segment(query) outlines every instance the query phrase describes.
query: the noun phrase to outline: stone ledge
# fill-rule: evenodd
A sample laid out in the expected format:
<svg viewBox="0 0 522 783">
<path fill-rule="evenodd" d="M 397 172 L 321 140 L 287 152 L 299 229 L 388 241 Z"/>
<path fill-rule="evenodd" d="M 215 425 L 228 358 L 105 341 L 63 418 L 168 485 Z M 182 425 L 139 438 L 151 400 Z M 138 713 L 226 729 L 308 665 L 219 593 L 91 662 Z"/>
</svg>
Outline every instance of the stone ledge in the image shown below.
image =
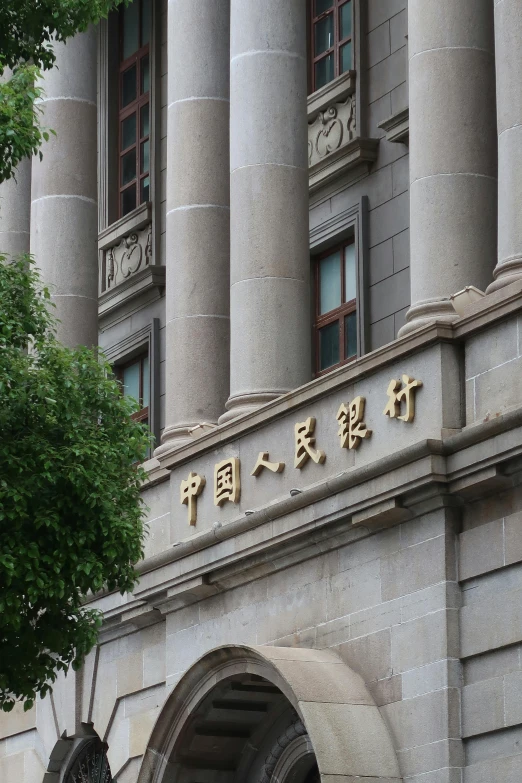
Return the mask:
<svg viewBox="0 0 522 783">
<path fill-rule="evenodd" d="M 142 229 L 152 221 L 152 203 L 146 202 L 129 214 L 120 219 L 101 232 L 98 237 L 98 250 L 103 251 L 117 244 L 121 239 L 129 234 Z"/>
<path fill-rule="evenodd" d="M 309 189 L 311 194 L 315 193 L 318 189 L 328 185 L 347 170 L 366 164 L 367 169 L 365 173 L 369 171 L 370 166 L 377 159 L 379 140 L 368 138 L 355 138 L 335 151 L 326 155 L 323 159 L 313 165 L 309 169 Z"/>
<path fill-rule="evenodd" d="M 356 72 L 352 70 L 347 72 L 308 96 L 307 103 L 307 110 L 308 122 L 312 122 L 316 118 L 320 111 L 324 111 L 332 103 L 344 101 L 349 96 L 355 92 L 356 82 Z"/>
<path fill-rule="evenodd" d="M 102 330 L 125 318 L 142 307 L 146 303 L 154 301 L 160 297 L 165 286 L 165 267 L 152 265 L 138 272 L 113 288 L 106 291 L 99 296 L 99 323 Z"/>
<path fill-rule="evenodd" d="M 385 131 L 387 141 L 394 143 L 402 143 L 409 146 L 409 108 L 405 108 L 385 120 L 377 126 Z"/>
</svg>

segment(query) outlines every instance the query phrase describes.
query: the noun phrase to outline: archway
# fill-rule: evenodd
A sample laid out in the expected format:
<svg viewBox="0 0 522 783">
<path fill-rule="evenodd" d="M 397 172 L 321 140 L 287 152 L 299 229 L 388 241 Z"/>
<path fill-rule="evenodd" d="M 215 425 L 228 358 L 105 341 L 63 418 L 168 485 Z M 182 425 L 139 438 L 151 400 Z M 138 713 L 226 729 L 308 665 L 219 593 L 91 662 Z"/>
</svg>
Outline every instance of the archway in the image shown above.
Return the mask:
<svg viewBox="0 0 522 783">
<path fill-rule="evenodd" d="M 398 764 L 388 730 L 363 681 L 333 651 L 269 647 L 228 646 L 213 650 L 194 664 L 171 693 L 153 730 L 137 783 L 287 783 L 317 783 L 331 780 L 330 776 L 400 779 Z"/>
</svg>

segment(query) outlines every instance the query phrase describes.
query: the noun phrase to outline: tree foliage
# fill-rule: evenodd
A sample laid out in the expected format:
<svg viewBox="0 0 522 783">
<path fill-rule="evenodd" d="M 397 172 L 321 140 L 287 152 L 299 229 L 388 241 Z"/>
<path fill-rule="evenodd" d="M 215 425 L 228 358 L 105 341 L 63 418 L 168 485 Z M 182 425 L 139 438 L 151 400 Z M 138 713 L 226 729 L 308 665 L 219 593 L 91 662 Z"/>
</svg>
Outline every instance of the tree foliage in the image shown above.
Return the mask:
<svg viewBox="0 0 522 783">
<path fill-rule="evenodd" d="M 0 0 L 0 76 L 5 76 L 0 86 L 0 183 L 14 175 L 15 168 L 23 158 L 30 157 L 39 151 L 43 141 L 49 139 L 49 131 L 40 127 L 37 101 L 43 93 L 38 81 L 42 71 L 52 68 L 55 61 L 53 41 L 61 42 L 94 24 L 123 2 L 127 4 L 128 0 Z M 6 78 L 5 68 L 12 71 L 10 78 Z"/>
<path fill-rule="evenodd" d="M 7 264 L 0 255 L 0 707 L 9 712 L 16 700 L 24 700 L 28 710 L 37 694 L 46 695 L 59 670 L 66 671 L 71 664 L 77 668 L 96 641 L 100 619 L 97 613 L 83 607 L 84 596 L 105 586 L 112 590 L 131 591 L 137 578 L 133 565 L 142 556 L 143 532 L 140 486 L 144 473 L 136 464 L 143 460 L 149 440 L 145 427 L 130 418 L 136 406 L 124 397 L 107 364 L 87 348 L 72 350 L 59 345 L 54 336 L 54 319 L 49 310 L 49 292 L 41 286 L 39 275 L 29 256 Z"/>
</svg>

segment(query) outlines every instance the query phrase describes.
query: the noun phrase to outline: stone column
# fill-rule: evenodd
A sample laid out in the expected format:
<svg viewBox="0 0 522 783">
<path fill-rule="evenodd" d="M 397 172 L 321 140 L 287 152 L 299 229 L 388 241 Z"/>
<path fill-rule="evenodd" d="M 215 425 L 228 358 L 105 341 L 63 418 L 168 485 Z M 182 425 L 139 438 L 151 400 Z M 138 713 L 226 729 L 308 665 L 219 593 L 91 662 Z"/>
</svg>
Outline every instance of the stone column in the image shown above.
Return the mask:
<svg viewBox="0 0 522 783">
<path fill-rule="evenodd" d="M 495 0 L 496 77 L 497 93 L 498 167 L 499 184 L 498 199 L 498 262 L 493 274 L 495 279 L 487 291 L 491 292 L 522 278 L 522 58 L 521 54 L 522 38 L 522 8 L 520 0 Z"/>
<path fill-rule="evenodd" d="M 16 168 L 15 176 L 0 185 L 0 253 L 4 254 L 10 259 L 22 254 L 29 253 L 31 186 L 31 159 L 23 159 Z M 6 69 L 0 80 L 4 82 L 8 81 L 12 75 L 10 70 Z"/>
<path fill-rule="evenodd" d="M 231 395 L 226 405 L 228 412 L 219 419 L 224 422 L 251 411 L 282 394 L 307 382 L 311 378 L 308 202 L 306 40 L 306 2 L 297 0 L 231 0 L 231 303 Z"/>
<path fill-rule="evenodd" d="M 0 185 L 0 253 L 4 254 L 10 259 L 22 254 L 29 253 L 30 247 L 30 216 L 31 194 L 31 163 L 30 159 L 25 159 L 17 166 L 15 174 L 16 180 L 11 178 Z"/>
<path fill-rule="evenodd" d="M 55 43 L 56 67 L 45 73 L 42 124 L 57 132 L 42 148 L 43 160 L 33 159 L 32 169 L 31 250 L 45 283 L 50 286 L 58 320 L 57 338 L 70 348 L 79 345 L 96 345 L 98 341 L 97 162 L 97 108 L 96 104 L 97 38 L 95 28 L 68 40 L 67 44 Z"/>
<path fill-rule="evenodd" d="M 410 220 L 411 254 L 411 305 L 401 335 L 436 320 L 449 322 L 458 318 L 448 297 L 469 284 L 484 290 L 489 282 L 496 252 L 496 202 L 497 194 L 493 13 L 491 0 L 439 0 L 430 4 L 423 0 L 409 0 L 409 11 Z"/>
<path fill-rule="evenodd" d="M 190 430 L 202 423 L 216 424 L 228 396 L 229 366 L 229 90 L 230 0 L 169 0 L 168 19 L 167 213 L 166 224 L 166 425 L 157 456 L 191 439 Z"/>
</svg>

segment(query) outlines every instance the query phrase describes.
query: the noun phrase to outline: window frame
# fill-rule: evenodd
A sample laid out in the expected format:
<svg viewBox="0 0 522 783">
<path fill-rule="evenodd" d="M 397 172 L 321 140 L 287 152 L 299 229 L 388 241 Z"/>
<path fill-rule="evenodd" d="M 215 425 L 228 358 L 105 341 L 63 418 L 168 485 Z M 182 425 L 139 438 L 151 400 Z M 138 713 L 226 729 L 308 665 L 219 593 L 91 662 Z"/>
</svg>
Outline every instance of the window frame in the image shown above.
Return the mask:
<svg viewBox="0 0 522 783">
<path fill-rule="evenodd" d="M 118 157 L 117 188 L 118 200 L 116 212 L 118 219 L 126 217 L 145 203 L 150 202 L 151 186 L 151 159 L 152 155 L 151 140 L 152 108 L 151 94 L 152 74 L 151 44 L 152 24 L 149 24 L 149 42 L 143 45 L 125 60 L 121 60 L 124 43 L 124 20 L 123 16 L 126 7 L 122 6 L 118 13 Z M 137 92 L 135 100 L 123 107 L 122 103 L 123 89 L 123 74 L 136 63 L 136 76 Z M 126 149 L 122 149 L 122 128 L 124 120 L 136 113 L 136 141 Z M 135 150 L 136 174 L 133 180 L 129 183 L 122 185 L 122 159 L 134 148 Z M 134 187 L 136 199 L 134 208 L 123 214 L 122 193 Z M 147 92 L 141 93 L 142 81 L 142 63 L 145 56 L 149 60 L 149 88 Z M 143 107 L 148 104 L 149 108 L 149 134 L 141 137 L 141 112 Z M 141 160 L 141 152 L 142 144 L 149 140 L 149 167 L 147 171 L 142 171 Z M 139 4 L 138 15 L 138 22 L 139 26 L 138 39 L 141 45 L 143 28 L 143 0 L 133 0 Z M 142 181 L 149 176 L 149 197 L 146 201 L 141 199 Z"/>
<path fill-rule="evenodd" d="M 149 457 L 151 457 L 154 449 L 159 445 L 161 436 L 160 407 L 160 324 L 159 318 L 152 318 L 147 324 L 124 338 L 120 341 L 107 347 L 101 346 L 104 351 L 106 359 L 111 365 L 115 376 L 117 377 L 118 368 L 130 365 L 141 355 L 147 353 L 149 358 L 149 376 L 150 380 L 148 416 L 148 426 L 154 437 L 154 444 L 149 451 Z"/>
<path fill-rule="evenodd" d="M 332 8 L 328 9 L 320 14 L 315 15 L 315 0 L 309 0 L 308 10 L 309 44 L 310 55 L 309 60 L 309 78 L 311 95 L 317 90 L 325 88 L 341 75 L 354 69 L 355 58 L 355 44 L 354 40 L 355 20 L 355 0 L 332 0 Z M 333 15 L 334 27 L 334 37 L 333 46 L 315 57 L 315 25 L 329 15 Z M 316 82 L 315 66 L 320 60 L 325 59 L 333 53 L 334 58 L 334 77 L 324 85 L 317 87 Z M 349 2 L 351 3 L 351 34 L 343 39 L 340 39 L 340 12 L 342 7 Z M 351 41 L 351 61 L 350 68 L 346 71 L 341 71 L 341 51 L 343 46 Z"/>
<path fill-rule="evenodd" d="M 144 378 L 143 363 L 146 358 L 149 364 L 149 401 L 150 403 L 151 385 L 151 359 L 149 353 L 148 345 L 147 348 L 123 363 L 114 366 L 114 375 L 121 384 L 123 394 L 124 373 L 125 369 L 135 364 L 140 363 L 139 372 L 139 398 L 138 403 L 141 404 L 143 400 L 144 386 Z M 133 420 L 147 424 L 150 428 L 149 410 L 150 405 L 142 407 L 131 416 Z"/>
<path fill-rule="evenodd" d="M 349 357 L 345 357 L 345 318 L 355 312 L 357 320 L 357 297 L 347 302 L 341 301 L 341 306 L 320 315 L 320 267 L 321 261 L 337 252 L 341 252 L 341 283 L 341 299 L 343 299 L 346 285 L 345 274 L 345 252 L 347 247 L 354 245 L 356 268 L 356 291 L 357 289 L 357 243 L 354 235 L 331 247 L 319 254 L 313 256 L 314 302 L 314 320 L 313 324 L 314 344 L 314 377 L 320 377 L 343 365 L 353 362 L 358 356 L 358 351 Z M 324 369 L 320 370 L 320 330 L 337 321 L 340 332 L 339 347 L 339 354 L 341 358 L 339 362 Z M 357 327 L 359 333 L 359 325 L 356 319 Z"/>
<path fill-rule="evenodd" d="M 310 228 L 309 237 L 311 282 L 314 283 L 314 260 L 327 251 L 326 256 L 340 245 L 346 243 L 353 237 L 355 241 L 357 321 L 357 358 L 361 357 L 371 350 L 369 306 L 370 295 L 368 270 L 369 260 L 369 198 L 365 195 L 345 210 Z M 316 313 L 315 290 L 310 299 L 310 319 L 309 323 L 312 345 L 312 365 L 315 377 L 315 371 L 318 361 L 314 328 Z M 325 374 L 334 368 L 329 368 L 320 373 Z"/>
</svg>

